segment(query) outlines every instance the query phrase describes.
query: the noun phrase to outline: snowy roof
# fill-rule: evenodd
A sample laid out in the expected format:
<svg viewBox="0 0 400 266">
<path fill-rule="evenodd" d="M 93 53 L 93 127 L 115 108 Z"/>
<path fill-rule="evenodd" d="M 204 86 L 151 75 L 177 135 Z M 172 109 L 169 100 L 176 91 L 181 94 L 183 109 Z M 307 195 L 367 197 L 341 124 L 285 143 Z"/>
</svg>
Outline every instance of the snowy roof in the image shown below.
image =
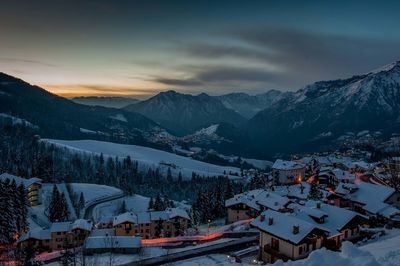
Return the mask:
<svg viewBox="0 0 400 266">
<path fill-rule="evenodd" d="M 352 162 L 351 164 L 351 168 L 360 168 L 366 170 L 373 168 L 374 165 L 369 163 L 367 163 L 363 161 L 358 161 L 356 162 Z"/>
<path fill-rule="evenodd" d="M 92 227 L 93 226 L 91 221 L 90 220 L 78 219 L 79 220 L 75 220 L 71 225 L 71 230 L 78 229 L 86 230 L 87 231 L 91 231 Z"/>
<path fill-rule="evenodd" d="M 99 236 L 97 237 L 88 237 L 85 241 L 85 248 L 88 249 L 93 249 L 114 248 L 140 248 L 141 246 L 141 237 L 123 236 L 109 236 L 103 237 Z"/>
<path fill-rule="evenodd" d="M 113 217 L 111 216 L 104 216 L 100 218 L 98 222 L 98 223 L 102 224 L 106 224 L 113 223 Z"/>
<path fill-rule="evenodd" d="M 257 190 L 253 190 L 239 194 L 235 195 L 234 197 L 229 199 L 225 201 L 225 206 L 228 207 L 233 206 L 239 204 L 244 204 L 247 206 L 256 210 L 259 210 L 259 206 L 257 204 L 255 199 L 258 195 L 264 191 L 265 190 L 259 189 L 255 189 Z"/>
<path fill-rule="evenodd" d="M 53 222 L 50 228 L 50 230 L 53 234 L 53 232 L 66 232 L 70 231 L 71 222 L 56 222 L 54 224 Z"/>
<path fill-rule="evenodd" d="M 114 218 L 113 222 L 113 226 L 115 226 L 119 224 L 129 222 L 127 223 L 132 223 L 137 224 L 137 215 L 131 212 L 128 212 L 121 214 L 115 217 Z"/>
<path fill-rule="evenodd" d="M 34 229 L 29 231 L 25 234 L 24 234 L 19 238 L 18 242 L 22 242 L 28 240 L 28 239 L 47 240 L 51 239 L 51 234 L 50 230 L 46 229 L 36 228 Z"/>
<path fill-rule="evenodd" d="M 150 219 L 151 221 L 164 220 L 168 220 L 169 218 L 168 214 L 164 211 L 153 211 L 151 212 L 150 213 Z"/>
<path fill-rule="evenodd" d="M 14 179 L 18 187 L 21 183 L 22 184 L 26 187 L 28 187 L 35 183 L 41 183 L 42 180 L 38 178 L 32 178 L 26 179 L 21 177 L 6 173 L 4 173 L 0 175 L 0 180 L 4 182 L 4 181 L 9 180 L 11 183 Z"/>
<path fill-rule="evenodd" d="M 306 182 L 302 182 L 300 186 L 300 184 L 296 184 L 288 186 L 276 186 L 275 189 L 275 193 L 276 193 L 282 196 L 286 196 L 290 198 L 304 199 L 304 200 L 308 198 L 309 190 L 310 192 L 310 184 Z M 323 190 L 319 189 L 323 196 L 327 194 L 327 192 Z M 303 191 L 301 187 L 301 185 L 303 187 Z"/>
<path fill-rule="evenodd" d="M 340 232 L 346 224 L 348 224 L 353 218 L 357 217 L 361 217 L 358 213 L 345 209 L 334 206 L 327 204 L 319 203 L 320 208 L 317 208 L 317 202 L 313 201 L 308 201 L 305 206 L 294 204 L 288 205 L 295 210 L 291 215 L 309 222 L 321 227 L 329 231 L 329 236 L 333 236 Z M 318 219 L 324 217 L 324 222 L 320 224 L 311 217 L 314 217 Z"/>
<path fill-rule="evenodd" d="M 287 161 L 279 159 L 277 159 L 273 165 L 272 167 L 273 169 L 282 170 L 288 170 L 301 169 L 305 167 L 306 166 L 302 163 L 294 161 Z"/>
<path fill-rule="evenodd" d="M 324 230 L 324 229 L 311 223 L 290 215 L 288 214 L 277 212 L 272 210 L 268 210 L 264 212 L 263 211 L 262 215 L 256 218 L 251 224 L 256 227 L 263 231 L 287 241 L 296 244 L 300 243 L 303 239 L 309 235 L 314 229 Z M 293 233 L 293 226 L 299 226 L 299 232 L 296 234 Z M 272 225 L 269 225 L 269 220 L 270 218 L 274 219 Z M 264 216 L 264 221 L 261 221 L 261 216 Z"/>
<path fill-rule="evenodd" d="M 335 191 L 337 193 L 349 197 L 350 200 L 358 202 L 367 205 L 370 210 L 376 210 L 381 206 L 381 203 L 385 202 L 395 191 L 393 188 L 381 185 L 377 185 L 369 183 L 364 182 L 360 182 L 353 185 L 340 183 Z"/>
<path fill-rule="evenodd" d="M 150 216 L 150 212 L 139 212 L 141 213 L 137 213 L 137 217 L 138 219 L 137 223 L 140 224 L 150 223 L 151 221 Z"/>
<path fill-rule="evenodd" d="M 257 194 L 256 201 L 258 204 L 263 206 L 277 211 L 284 208 L 290 201 L 288 198 L 277 194 L 271 191 L 263 191 L 263 192 L 258 195 Z"/>
<path fill-rule="evenodd" d="M 347 180 L 354 181 L 356 178 L 356 176 L 347 171 L 342 170 L 337 168 L 336 168 L 332 170 L 332 172 L 335 176 L 337 179 L 342 180 Z"/>
<path fill-rule="evenodd" d="M 167 208 L 166 211 L 170 219 L 177 217 L 180 217 L 185 219 L 190 220 L 190 218 L 188 214 L 185 209 L 179 208 Z"/>
</svg>

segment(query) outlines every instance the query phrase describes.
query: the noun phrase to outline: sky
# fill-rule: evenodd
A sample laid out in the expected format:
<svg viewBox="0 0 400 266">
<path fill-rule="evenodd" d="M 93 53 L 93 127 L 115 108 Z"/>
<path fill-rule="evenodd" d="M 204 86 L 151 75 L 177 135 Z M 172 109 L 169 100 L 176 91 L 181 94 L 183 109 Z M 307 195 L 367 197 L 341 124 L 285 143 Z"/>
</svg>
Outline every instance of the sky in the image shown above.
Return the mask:
<svg viewBox="0 0 400 266">
<path fill-rule="evenodd" d="M 161 1 L 45 0 L 2 0 L 0 11 L 0 71 L 20 78 L 66 97 L 93 95 L 122 95 L 143 98 L 165 90 L 173 89 L 180 92 L 196 94 L 202 92 L 217 95 L 233 92 L 261 93 L 270 89 L 296 90 L 315 81 L 342 78 L 364 73 L 389 63 L 400 59 L 400 1 L 222 1 L 179 1 L 165 0 Z"/>
</svg>

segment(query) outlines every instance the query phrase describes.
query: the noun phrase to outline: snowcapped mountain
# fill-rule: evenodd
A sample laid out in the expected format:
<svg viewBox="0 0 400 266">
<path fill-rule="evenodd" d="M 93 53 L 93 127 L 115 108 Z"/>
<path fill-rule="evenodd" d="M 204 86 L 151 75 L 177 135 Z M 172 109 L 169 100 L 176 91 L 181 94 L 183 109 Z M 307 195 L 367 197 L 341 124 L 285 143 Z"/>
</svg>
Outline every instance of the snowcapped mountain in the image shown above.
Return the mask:
<svg viewBox="0 0 400 266">
<path fill-rule="evenodd" d="M 310 142 L 317 139 L 331 140 L 348 131 L 359 132 L 363 130 L 378 131 L 388 134 L 398 131 L 400 127 L 400 61 L 365 74 L 356 76 L 346 79 L 319 82 L 309 85 L 278 101 L 252 118 L 243 129 L 252 141 L 255 149 L 260 153 L 287 152 L 311 148 Z M 264 151 L 256 148 L 261 147 Z"/>
<path fill-rule="evenodd" d="M 95 96 L 80 96 L 82 97 L 77 97 L 70 99 L 73 101 L 80 104 L 92 106 L 100 106 L 112 108 L 122 108 L 135 103 L 139 102 L 139 100 L 137 99 L 126 97 L 109 97 L 103 96 L 105 97 Z"/>
<path fill-rule="evenodd" d="M 125 110 L 137 112 L 155 121 L 175 134 L 180 135 L 190 134 L 203 127 L 222 122 L 230 123 L 234 125 L 241 125 L 247 120 L 236 112 L 225 107 L 219 100 L 204 93 L 197 95 L 182 94 L 174 91 L 168 91 L 166 92 L 162 92 L 147 100 L 127 106 Z"/>
<path fill-rule="evenodd" d="M 276 90 L 270 90 L 265 93 L 255 95 L 251 95 L 244 93 L 232 93 L 219 96 L 215 96 L 229 109 L 232 109 L 248 119 L 252 117 L 257 113 L 270 106 L 285 97 L 287 97 L 292 93 L 288 92 L 284 92 Z"/>
<path fill-rule="evenodd" d="M 0 113 L 20 119 L 24 119 L 38 128 L 38 131 L 42 136 L 64 138 L 70 139 L 77 138 L 92 138 L 135 143 L 146 143 L 145 136 L 154 130 L 161 127 L 154 122 L 140 114 L 126 111 L 119 109 L 108 108 L 97 106 L 88 106 L 75 103 L 65 98 L 53 94 L 39 87 L 31 85 L 21 80 L 0 72 Z"/>
</svg>

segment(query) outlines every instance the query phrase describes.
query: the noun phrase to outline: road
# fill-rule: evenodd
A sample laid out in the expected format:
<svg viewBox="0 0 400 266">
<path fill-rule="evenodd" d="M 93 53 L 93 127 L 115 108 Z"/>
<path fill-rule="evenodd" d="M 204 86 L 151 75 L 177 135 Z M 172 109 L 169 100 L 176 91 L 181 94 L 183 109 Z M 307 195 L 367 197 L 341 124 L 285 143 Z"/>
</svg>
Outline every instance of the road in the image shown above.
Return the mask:
<svg viewBox="0 0 400 266">
<path fill-rule="evenodd" d="M 124 197 L 125 196 L 123 192 L 117 194 L 100 198 L 86 204 L 88 205 L 85 206 L 84 215 L 84 219 L 92 219 L 92 214 L 94 207 L 98 205 L 99 204 L 114 200 L 120 199 Z"/>
</svg>

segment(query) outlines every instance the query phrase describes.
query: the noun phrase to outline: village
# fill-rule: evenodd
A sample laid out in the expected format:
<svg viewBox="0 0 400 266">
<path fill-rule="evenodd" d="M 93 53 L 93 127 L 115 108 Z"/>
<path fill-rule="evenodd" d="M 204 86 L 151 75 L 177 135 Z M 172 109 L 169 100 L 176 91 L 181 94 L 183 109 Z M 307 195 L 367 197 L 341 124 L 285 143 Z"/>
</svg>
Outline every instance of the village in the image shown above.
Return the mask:
<svg viewBox="0 0 400 266">
<path fill-rule="evenodd" d="M 400 174 L 400 157 L 394 157 L 386 161 L 370 163 L 347 156 L 336 154 L 327 156 L 315 155 L 293 159 L 289 161 L 277 159 L 269 172 L 244 171 L 249 180 L 260 175 L 265 182 L 263 186 L 237 194 L 225 200 L 225 218 L 221 221 L 210 221 L 206 224 L 194 224 L 192 211 L 189 205 L 169 206 L 162 210 L 155 210 L 147 207 L 138 211 L 129 210 L 125 207 L 113 212 L 115 216 L 89 215 L 83 210 L 73 220 L 40 224 L 37 214 L 29 216 L 29 228 L 16 237 L 16 246 L 22 250 L 33 250 L 37 260 L 47 264 L 60 261 L 67 256 L 70 262 L 75 261 L 77 252 L 88 258 L 105 254 L 125 255 L 124 265 L 133 265 L 139 261 L 144 265 L 153 265 L 168 261 L 178 261 L 183 258 L 195 257 L 208 252 L 225 253 L 234 262 L 247 262 L 253 264 L 275 263 L 278 259 L 283 261 L 304 259 L 316 250 L 323 248 L 339 252 L 344 241 L 355 243 L 373 237 L 376 228 L 393 228 L 400 227 L 400 192 L 388 184 L 395 184 Z M 4 173 L 0 177 L 1 182 L 9 184 L 23 185 L 25 189 L 29 208 L 36 209 L 44 205 L 43 186 L 50 188 L 51 184 L 44 184 L 37 178 L 28 179 Z M 98 204 L 112 203 L 116 196 L 112 195 L 101 200 Z M 125 256 L 132 256 L 134 262 L 129 263 Z M 234 182 L 245 182 L 241 179 Z"/>
</svg>

